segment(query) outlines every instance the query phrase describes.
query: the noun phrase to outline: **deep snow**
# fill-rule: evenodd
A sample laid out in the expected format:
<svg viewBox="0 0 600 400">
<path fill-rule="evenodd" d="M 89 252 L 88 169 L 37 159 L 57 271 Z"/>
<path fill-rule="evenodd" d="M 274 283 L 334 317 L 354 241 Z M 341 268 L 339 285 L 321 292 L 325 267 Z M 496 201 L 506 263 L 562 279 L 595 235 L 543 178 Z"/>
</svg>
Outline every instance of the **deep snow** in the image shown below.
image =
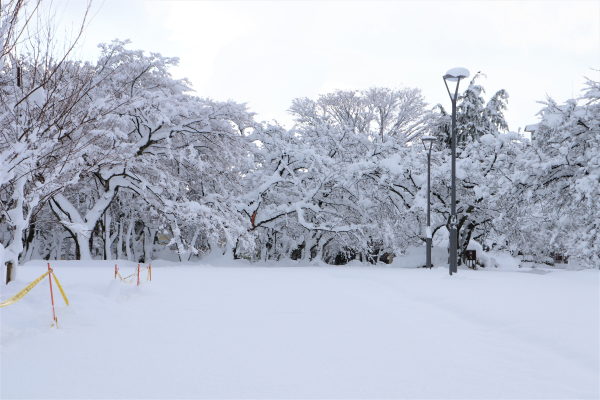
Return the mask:
<svg viewBox="0 0 600 400">
<path fill-rule="evenodd" d="M 429 270 L 378 266 L 313 267 L 290 263 L 287 267 L 212 259 L 191 267 L 158 261 L 153 267 L 151 283 L 143 272 L 141 287 L 114 282 L 114 261 L 50 262 L 71 303 L 67 308 L 55 287 L 55 299 L 59 329 L 53 328 L 47 279 L 18 303 L 1 309 L 1 398 L 391 398 L 599 398 L 599 272 L 595 270 L 570 271 L 553 269 L 549 274 L 529 273 L 536 270 L 511 266 L 474 271 L 461 270 L 450 278 L 446 267 Z M 3 302 L 46 270 L 44 261 L 32 261 L 20 269 L 18 281 L 1 288 Z M 133 272 L 134 263 L 118 261 L 122 273 Z"/>
</svg>

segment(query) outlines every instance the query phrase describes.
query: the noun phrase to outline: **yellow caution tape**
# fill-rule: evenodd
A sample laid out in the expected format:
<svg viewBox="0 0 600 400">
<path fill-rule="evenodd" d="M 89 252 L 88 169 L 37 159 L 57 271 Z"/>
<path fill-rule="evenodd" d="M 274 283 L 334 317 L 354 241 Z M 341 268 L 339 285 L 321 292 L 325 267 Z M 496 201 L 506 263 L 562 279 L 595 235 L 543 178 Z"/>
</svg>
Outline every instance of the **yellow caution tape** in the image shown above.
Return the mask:
<svg viewBox="0 0 600 400">
<path fill-rule="evenodd" d="M 144 270 L 148 270 L 147 281 L 151 280 L 150 279 L 150 277 L 151 271 L 149 267 L 145 267 L 138 272 L 136 267 L 136 271 L 132 274 L 123 278 L 117 270 L 117 275 L 122 282 L 129 284 L 134 282 L 134 279 L 135 275 L 140 273 L 144 271 Z M 125 280 L 129 278 L 132 278 L 129 282 Z"/>
<path fill-rule="evenodd" d="M 12 304 L 16 302 L 21 299 L 49 274 L 51 271 L 49 270 L 35 280 L 14 296 L 4 302 L 0 303 L 0 307 L 4 307 Z"/>
<path fill-rule="evenodd" d="M 53 271 L 52 272 L 52 276 L 53 276 L 58 287 L 60 291 L 67 306 L 69 305 L 69 303 L 65 293 L 59 281 Z"/>
<path fill-rule="evenodd" d="M 129 282 L 127 282 L 126 279 L 135 275 L 135 273 L 131 275 L 124 278 L 121 276 L 119 272 L 117 272 L 118 275 L 121 281 L 128 284 L 133 283 L 133 277 L 132 280 Z"/>
</svg>

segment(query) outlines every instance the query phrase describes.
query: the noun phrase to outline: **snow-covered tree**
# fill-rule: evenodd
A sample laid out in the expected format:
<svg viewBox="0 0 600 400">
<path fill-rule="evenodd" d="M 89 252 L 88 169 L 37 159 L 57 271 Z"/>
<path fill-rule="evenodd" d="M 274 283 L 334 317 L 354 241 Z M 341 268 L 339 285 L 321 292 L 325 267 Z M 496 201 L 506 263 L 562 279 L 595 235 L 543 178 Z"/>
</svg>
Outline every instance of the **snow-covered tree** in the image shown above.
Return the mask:
<svg viewBox="0 0 600 400">
<path fill-rule="evenodd" d="M 5 261 L 14 266 L 12 279 L 16 277 L 18 259 L 23 250 L 23 242 L 28 243 L 35 228 L 36 217 L 46 201 L 56 193 L 60 192 L 69 181 L 77 180 L 90 164 L 82 159 L 85 150 L 95 142 L 103 139 L 94 129 L 106 115 L 106 109 L 102 107 L 89 108 L 87 95 L 94 85 L 92 68 L 89 64 L 71 61 L 68 57 L 78 38 L 61 54 L 53 53 L 53 34 L 49 29 L 47 36 L 33 36 L 20 43 L 20 57 L 4 53 L 3 68 L 0 72 L 0 131 L 0 177 L 1 223 L 3 230 L 9 230 L 10 238 L 6 242 Z M 3 15 L 3 25 L 9 18 L 17 18 L 16 11 L 25 4 L 8 2 L 2 9 L 4 13 L 12 3 L 13 17 Z M 3 37 L 5 47 L 15 39 L 9 35 Z M 23 31 L 23 25 L 18 25 L 12 32 Z"/>
<path fill-rule="evenodd" d="M 341 90 L 319 96 L 316 101 L 305 98 L 294 99 L 289 111 L 294 117 L 299 128 L 305 131 L 325 125 L 360 134 L 371 141 L 383 143 L 393 138 L 395 142 L 402 143 L 422 130 L 427 115 L 426 104 L 420 90 L 415 88 L 406 88 L 392 89 L 380 87 L 373 87 L 364 91 L 352 90 L 345 91 Z"/>
<path fill-rule="evenodd" d="M 526 154 L 520 161 L 520 166 L 513 176 L 519 195 L 521 212 L 514 216 L 519 228 L 527 237 L 511 235 L 513 245 L 522 247 L 534 254 L 547 254 L 555 250 L 586 260 L 591 265 L 600 266 L 600 235 L 600 210 L 598 198 L 600 198 L 600 87 L 598 82 L 587 79 L 581 106 L 577 100 L 570 100 L 560 106 L 551 97 L 542 103 L 546 106 L 539 113 L 541 120 Z"/>
<path fill-rule="evenodd" d="M 5 258 L 17 265 L 18 258 L 28 259 L 38 252 L 37 256 L 58 257 L 63 253 L 63 242 L 74 245 L 73 256 L 78 259 L 121 257 L 151 260 L 155 234 L 160 231 L 167 235 L 180 258 L 187 254 L 198 254 L 198 248 L 220 247 L 236 242 L 242 247 L 253 246 L 246 222 L 237 209 L 243 175 L 251 164 L 254 146 L 246 138 L 247 130 L 254 125 L 253 116 L 242 103 L 212 101 L 192 96 L 189 82 L 172 78 L 168 69 L 178 63 L 177 59 L 125 49 L 128 42 L 116 41 L 101 46 L 101 57 L 95 65 L 74 61 L 62 61 L 60 65 L 43 63 L 33 56 L 18 59 L 21 86 L 15 84 L 12 64 L 5 68 L 1 96 L 6 115 L 13 117 L 3 119 L 2 132 L 2 228 L 10 234 Z M 36 226 L 37 215 L 44 216 Z"/>
<path fill-rule="evenodd" d="M 469 138 L 474 139 L 478 139 L 484 135 L 489 134 L 506 131 L 509 127 L 504 119 L 503 111 L 507 108 L 506 104 L 508 97 L 507 92 L 503 89 L 496 92 L 486 104 L 481 96 L 486 90 L 480 85 L 476 84 L 476 80 L 480 78 L 482 74 L 478 72 L 471 81 L 468 87 L 459 98 L 457 106 L 457 138 L 459 143 L 463 143 Z"/>
<path fill-rule="evenodd" d="M 508 95 L 505 90 L 500 90 L 486 103 L 482 95 L 486 91 L 481 85 L 475 84 L 482 74 L 477 73 L 458 100 L 457 109 L 457 200 L 459 257 L 464 257 L 464 253 L 471 239 L 483 240 L 488 239 L 493 243 L 492 236 L 497 233 L 494 222 L 501 212 L 502 206 L 496 202 L 508 189 L 509 181 L 505 177 L 514 167 L 515 160 L 520 152 L 522 138 L 515 132 L 504 133 L 509 129 L 504 117 Z M 442 105 L 437 104 L 426 123 L 429 134 L 438 137 L 432 162 L 432 213 L 435 214 L 432 225 L 434 233 L 443 226 L 450 230 L 450 201 L 451 179 L 450 173 L 451 118 Z M 423 194 L 415 203 L 425 205 L 426 193 L 420 185 L 414 185 L 413 191 Z M 422 148 L 414 141 L 413 147 Z"/>
<path fill-rule="evenodd" d="M 41 4 L 41 0 L 30 1 L 24 0 L 9 0 L 3 1 L 0 5 L 0 70 L 4 69 L 5 64 L 12 55 L 14 57 L 15 48 L 20 41 L 23 41 L 23 36 L 27 35 L 26 31 L 30 25 L 31 19 L 37 16 L 37 12 Z"/>
<path fill-rule="evenodd" d="M 457 142 L 459 147 L 467 143 L 469 139 L 478 139 L 487 134 L 495 134 L 508 131 L 508 125 L 504 118 L 504 112 L 507 108 L 508 94 L 504 88 L 498 91 L 486 102 L 482 96 L 485 92 L 484 87 L 475 82 L 485 74 L 477 73 L 473 78 L 467 88 L 459 97 L 457 103 Z M 442 146 L 447 148 L 451 148 L 451 114 L 446 111 L 442 105 L 438 104 L 434 107 L 433 114 L 428 121 L 428 127 L 430 134 L 439 138 L 439 142 L 436 147 Z"/>
<path fill-rule="evenodd" d="M 305 99 L 295 99 L 289 111 L 296 117 L 296 127 L 288 132 L 278 126 L 269 126 L 257 129 L 251 138 L 260 142 L 263 149 L 257 154 L 259 167 L 248 176 L 251 189 L 247 196 L 248 205 L 244 211 L 253 228 L 261 231 L 263 254 L 267 251 L 294 258 L 302 257 L 306 258 L 323 257 L 331 262 L 340 253 L 347 252 L 349 258 L 357 257 L 364 260 L 376 251 L 380 257 L 387 250 L 400 249 L 405 242 L 396 235 L 399 221 L 389 217 L 397 214 L 397 207 L 390 198 L 388 191 L 379 184 L 383 174 L 381 162 L 400 151 L 406 151 L 406 140 L 424 129 L 426 117 L 425 104 L 418 90 L 409 88 L 396 90 L 384 88 L 372 88 L 365 91 L 338 91 L 320 96 L 316 101 Z"/>
<path fill-rule="evenodd" d="M 279 126 L 269 126 L 256 130 L 250 138 L 261 142 L 261 149 L 256 156 L 259 167 L 248 175 L 246 184 L 250 187 L 246 196 L 248 204 L 244 212 L 253 229 L 262 232 L 262 258 L 267 257 L 266 251 L 272 252 L 274 257 L 286 257 L 299 258 L 294 251 L 300 251 L 302 258 L 310 259 L 322 254 L 333 237 L 348 239 L 359 233 L 363 221 L 361 217 L 362 210 L 348 187 L 353 182 L 346 177 L 348 163 L 341 161 L 341 157 L 335 157 L 335 150 L 325 143 L 320 146 L 298 135 L 296 130 L 287 131 Z"/>
<path fill-rule="evenodd" d="M 126 50 L 127 42 L 115 41 L 109 45 L 103 45 L 101 61 L 111 59 L 102 66 L 102 71 L 112 71 L 108 80 L 104 81 L 98 90 L 120 93 L 123 102 L 115 110 L 110 132 L 114 157 L 90 174 L 84 190 L 77 184 L 52 198 L 52 208 L 66 229 L 76 226 L 81 229 L 74 234 L 82 258 L 90 258 L 88 240 L 120 190 L 132 191 L 155 212 L 160 214 L 160 222 L 154 228 L 166 229 L 180 255 L 195 251 L 193 242 L 186 242 L 184 232 L 190 239 L 199 235 L 192 232 L 202 229 L 206 238 L 213 243 L 230 242 L 245 232 L 244 225 L 235 205 L 235 196 L 240 190 L 241 171 L 247 168 L 251 149 L 245 137 L 245 130 L 253 125 L 252 116 L 242 104 L 201 99 L 185 93 L 191 91 L 188 81 L 171 78 L 169 67 L 177 64 L 178 59 L 165 57 L 155 53 L 146 56 L 142 51 Z M 87 189 L 85 203 L 78 200 Z M 148 226 L 144 234 L 153 233 Z M 96 148 L 97 155 L 105 149 Z M 154 237 L 144 239 L 152 243 Z"/>
</svg>

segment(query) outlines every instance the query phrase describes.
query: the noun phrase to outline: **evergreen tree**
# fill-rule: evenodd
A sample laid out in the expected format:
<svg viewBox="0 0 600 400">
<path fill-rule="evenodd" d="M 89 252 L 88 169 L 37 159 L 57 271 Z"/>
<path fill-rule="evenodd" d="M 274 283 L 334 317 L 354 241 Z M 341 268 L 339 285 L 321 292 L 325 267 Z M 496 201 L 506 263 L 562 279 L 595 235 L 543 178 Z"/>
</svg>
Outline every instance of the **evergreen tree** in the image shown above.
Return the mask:
<svg viewBox="0 0 600 400">
<path fill-rule="evenodd" d="M 478 139 L 487 134 L 497 135 L 502 132 L 508 131 L 508 126 L 503 113 L 507 108 L 508 93 L 503 89 L 496 92 L 487 103 L 482 96 L 485 92 L 484 87 L 475 83 L 483 74 L 477 73 L 471 81 L 468 87 L 458 99 L 457 110 L 457 144 L 464 147 L 465 142 L 474 139 Z M 438 145 L 445 148 L 451 148 L 451 113 L 447 112 L 442 105 L 438 103 L 432 111 L 435 115 L 430 119 L 429 126 L 430 134 L 439 138 Z"/>
</svg>

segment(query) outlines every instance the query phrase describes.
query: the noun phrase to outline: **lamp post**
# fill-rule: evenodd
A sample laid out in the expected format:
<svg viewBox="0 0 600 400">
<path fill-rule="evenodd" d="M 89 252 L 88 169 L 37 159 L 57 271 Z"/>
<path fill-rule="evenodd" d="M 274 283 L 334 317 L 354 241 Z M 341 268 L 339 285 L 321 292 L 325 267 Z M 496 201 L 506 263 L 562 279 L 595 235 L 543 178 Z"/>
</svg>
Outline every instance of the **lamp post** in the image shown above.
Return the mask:
<svg viewBox="0 0 600 400">
<path fill-rule="evenodd" d="M 464 78 L 468 78 L 470 74 L 466 68 L 452 68 L 443 76 L 444 82 L 452 103 L 452 141 L 451 145 L 452 151 L 451 182 L 451 199 L 450 240 L 450 254 L 449 273 L 457 272 L 457 226 L 456 203 L 456 144 L 457 140 L 456 135 L 456 104 L 460 80 Z M 449 89 L 448 82 L 456 82 L 454 93 Z"/>
<path fill-rule="evenodd" d="M 427 247 L 426 252 L 426 268 L 432 268 L 431 261 L 432 235 L 430 220 L 430 173 L 431 153 L 433 142 L 438 138 L 431 136 L 425 136 L 427 135 L 421 137 L 424 146 L 426 151 L 428 151 L 428 159 L 427 182 L 427 226 L 426 235 L 427 233 L 426 243 Z"/>
</svg>

